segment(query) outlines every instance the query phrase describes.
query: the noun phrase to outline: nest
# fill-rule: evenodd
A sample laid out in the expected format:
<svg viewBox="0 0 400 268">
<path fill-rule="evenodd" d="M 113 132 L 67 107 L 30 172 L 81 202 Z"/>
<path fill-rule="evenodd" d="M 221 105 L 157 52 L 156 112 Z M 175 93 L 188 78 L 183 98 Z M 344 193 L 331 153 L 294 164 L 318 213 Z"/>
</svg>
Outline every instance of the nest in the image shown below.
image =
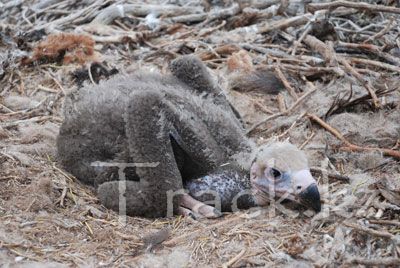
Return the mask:
<svg viewBox="0 0 400 268">
<path fill-rule="evenodd" d="M 400 156 L 400 82 L 399 8 L 397 1 L 303 1 L 260 1 L 256 0 L 216 1 L 70 1 L 34 0 L 28 5 L 23 1 L 10 1 L 0 5 L 0 160 L 0 262 L 7 265 L 90 266 L 181 267 L 202 266 L 229 267 L 276 266 L 399 266 Z M 123 218 L 101 206 L 92 188 L 82 184 L 58 166 L 55 157 L 55 140 L 61 121 L 61 109 L 64 96 L 88 83 L 96 83 L 117 73 L 131 73 L 138 69 L 166 71 L 169 61 L 180 55 L 194 53 L 209 67 L 248 126 L 248 133 L 259 145 L 274 140 L 288 140 L 305 150 L 322 193 L 323 211 L 317 215 L 272 206 L 256 211 L 251 210 L 225 214 L 222 219 L 197 221 L 180 217 L 153 220 L 131 217 Z M 276 82 L 267 85 L 242 83 L 247 77 L 259 81 L 264 71 Z"/>
</svg>

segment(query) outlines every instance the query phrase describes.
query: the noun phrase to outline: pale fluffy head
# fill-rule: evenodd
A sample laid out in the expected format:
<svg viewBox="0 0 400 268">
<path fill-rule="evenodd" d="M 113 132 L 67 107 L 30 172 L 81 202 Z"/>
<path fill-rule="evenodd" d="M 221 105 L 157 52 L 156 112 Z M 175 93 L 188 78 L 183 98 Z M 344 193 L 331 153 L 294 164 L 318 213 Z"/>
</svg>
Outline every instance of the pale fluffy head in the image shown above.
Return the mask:
<svg viewBox="0 0 400 268">
<path fill-rule="evenodd" d="M 292 144 L 287 142 L 277 142 L 275 143 L 266 145 L 259 147 L 256 156 L 255 162 L 261 167 L 267 164 L 271 167 L 274 167 L 284 172 L 288 171 L 292 171 L 292 172 L 301 170 L 308 169 L 308 162 L 305 153 Z"/>
<path fill-rule="evenodd" d="M 320 196 L 316 182 L 309 170 L 308 163 L 306 155 L 295 146 L 286 142 L 280 142 L 260 147 L 257 154 L 257 157 L 253 163 L 250 172 L 250 180 L 252 187 L 252 192 L 256 202 L 259 205 L 266 205 L 272 196 L 288 199 L 296 202 L 301 203 L 317 212 L 321 211 L 321 205 Z"/>
</svg>

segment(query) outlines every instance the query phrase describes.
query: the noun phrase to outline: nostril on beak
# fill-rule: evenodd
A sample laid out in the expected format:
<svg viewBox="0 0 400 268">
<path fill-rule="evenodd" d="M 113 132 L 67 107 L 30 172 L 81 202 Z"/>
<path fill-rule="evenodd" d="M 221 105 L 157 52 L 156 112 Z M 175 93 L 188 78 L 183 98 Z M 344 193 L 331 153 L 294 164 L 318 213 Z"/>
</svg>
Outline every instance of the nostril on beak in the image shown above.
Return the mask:
<svg viewBox="0 0 400 268">
<path fill-rule="evenodd" d="M 304 190 L 300 193 L 300 198 L 302 202 L 305 205 L 312 208 L 313 210 L 317 212 L 317 213 L 321 211 L 321 205 L 320 196 L 317 185 L 316 184 L 312 184 L 309 186 Z"/>
</svg>

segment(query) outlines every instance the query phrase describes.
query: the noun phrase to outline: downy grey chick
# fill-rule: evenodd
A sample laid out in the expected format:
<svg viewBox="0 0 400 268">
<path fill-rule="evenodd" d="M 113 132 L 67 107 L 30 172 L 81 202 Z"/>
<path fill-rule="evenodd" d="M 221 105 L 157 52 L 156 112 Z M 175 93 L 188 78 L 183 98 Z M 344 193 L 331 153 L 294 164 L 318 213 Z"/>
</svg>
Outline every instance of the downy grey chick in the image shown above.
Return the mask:
<svg viewBox="0 0 400 268">
<path fill-rule="evenodd" d="M 139 73 L 128 76 L 119 75 L 99 84 L 85 87 L 78 92 L 67 97 L 64 106 L 64 120 L 57 140 L 58 156 L 65 169 L 84 182 L 98 187 L 98 195 L 101 202 L 107 207 L 118 211 L 120 202 L 119 177 L 118 168 L 93 166 L 96 162 L 121 163 L 158 163 L 157 167 L 128 167 L 124 170 L 126 182 L 126 211 L 127 215 L 150 217 L 165 217 L 168 212 L 168 191 L 176 191 L 185 187 L 196 186 L 198 179 L 214 172 L 222 166 L 229 172 L 235 172 L 237 178 L 249 182 L 253 193 L 250 199 L 256 205 L 265 205 L 271 189 L 278 185 L 276 196 L 282 196 L 284 189 L 290 199 L 305 203 L 316 210 L 320 211 L 320 202 L 318 188 L 308 169 L 307 160 L 302 152 L 290 144 L 282 144 L 265 148 L 256 148 L 246 136 L 238 115 L 226 99 L 222 91 L 214 81 L 202 62 L 193 56 L 182 56 L 171 63 L 171 75 L 163 75 L 151 73 Z M 174 200 L 178 213 L 184 213 L 190 210 L 208 217 L 216 217 L 221 214 L 212 207 L 203 204 L 184 193 Z"/>
</svg>

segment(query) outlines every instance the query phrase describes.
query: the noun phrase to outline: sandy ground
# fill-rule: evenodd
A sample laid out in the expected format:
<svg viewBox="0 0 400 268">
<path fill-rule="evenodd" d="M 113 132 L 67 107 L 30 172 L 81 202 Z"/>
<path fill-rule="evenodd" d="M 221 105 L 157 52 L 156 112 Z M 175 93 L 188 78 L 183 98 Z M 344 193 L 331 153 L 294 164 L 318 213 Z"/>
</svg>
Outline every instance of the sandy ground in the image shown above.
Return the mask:
<svg viewBox="0 0 400 268">
<path fill-rule="evenodd" d="M 296 101 L 286 88 L 278 96 L 257 92 L 239 92 L 230 89 L 231 82 L 238 74 L 232 71 L 226 61 L 239 50 L 216 52 L 226 38 L 239 42 L 251 41 L 257 44 L 258 37 L 229 33 L 217 23 L 205 25 L 207 31 L 202 37 L 192 32 L 190 24 L 177 31 L 140 42 L 95 42 L 93 55 L 80 55 L 84 62 L 55 60 L 33 64 L 20 64 L 22 57 L 32 58 L 32 52 L 39 40 L 26 41 L 27 48 L 16 47 L 17 27 L 28 30 L 31 26 L 14 19 L 23 15 L 20 5 L 6 9 L 8 15 L 1 15 L 0 55 L 2 70 L 0 74 L 0 264 L 6 267 L 122 266 L 133 267 L 243 267 L 265 266 L 290 267 L 331 267 L 370 264 L 400 266 L 400 167 L 398 158 L 388 156 L 383 149 L 399 153 L 400 133 L 400 87 L 399 72 L 383 70 L 375 67 L 358 66 L 365 80 L 378 92 L 390 91 L 378 95 L 380 108 L 374 108 L 370 97 L 363 84 L 331 71 L 317 74 L 317 79 L 285 66 L 281 61 L 255 50 L 246 51 L 252 62 L 250 69 L 259 66 L 280 66 L 288 81 L 300 97 L 313 90 L 291 110 Z M 55 139 L 62 120 L 62 102 L 65 95 L 74 90 L 79 90 L 82 79 L 75 74 L 81 69 L 87 79 L 83 83 L 91 83 L 86 69 L 92 61 L 103 62 L 103 73 L 91 69 L 99 80 L 113 74 L 113 68 L 121 73 L 131 73 L 138 69 L 166 72 L 169 61 L 178 54 L 194 53 L 203 59 L 233 104 L 240 112 L 249 128 L 258 122 L 280 112 L 277 99 L 282 98 L 290 111 L 276 116 L 249 134 L 259 144 L 280 140 L 287 140 L 305 149 L 322 193 L 323 211 L 316 215 L 289 209 L 283 212 L 272 207 L 235 213 L 227 213 L 220 219 L 195 221 L 188 218 L 177 217 L 153 220 L 131 217 L 124 224 L 115 212 L 108 210 L 100 205 L 93 188 L 84 185 L 63 170 L 56 162 Z M 315 115 L 334 128 L 348 141 L 363 148 L 362 150 L 349 150 L 345 143 L 315 122 L 310 115 Z M 68 10 L 78 10 L 80 6 L 61 1 L 60 7 L 49 8 L 55 13 L 40 13 L 37 25 L 54 16 L 60 16 L 63 2 Z M 286 40 L 274 32 L 262 40 L 271 45 L 263 48 L 280 50 L 279 46 L 290 47 Z M 377 24 L 389 21 L 387 14 L 380 16 L 370 15 L 373 22 Z M 398 33 L 398 15 L 396 25 L 385 33 L 388 40 Z M 177 34 L 186 37 L 179 50 L 173 40 Z M 299 54 L 320 57 L 302 45 Z M 136 17 L 119 20 L 117 26 L 129 25 Z M 236 72 L 245 72 L 246 62 L 241 62 Z M 345 18 L 360 24 L 359 18 L 354 15 Z M 151 27 L 144 23 L 136 26 L 135 30 Z M 276 15 L 271 21 L 283 19 Z M 59 27 L 67 32 L 73 32 L 68 28 Z M 81 3 L 85 9 L 90 4 Z M 173 5 L 180 1 L 168 1 Z M 306 84 L 304 77 L 311 79 Z M 86 23 L 73 21 L 78 25 Z"/>
</svg>

